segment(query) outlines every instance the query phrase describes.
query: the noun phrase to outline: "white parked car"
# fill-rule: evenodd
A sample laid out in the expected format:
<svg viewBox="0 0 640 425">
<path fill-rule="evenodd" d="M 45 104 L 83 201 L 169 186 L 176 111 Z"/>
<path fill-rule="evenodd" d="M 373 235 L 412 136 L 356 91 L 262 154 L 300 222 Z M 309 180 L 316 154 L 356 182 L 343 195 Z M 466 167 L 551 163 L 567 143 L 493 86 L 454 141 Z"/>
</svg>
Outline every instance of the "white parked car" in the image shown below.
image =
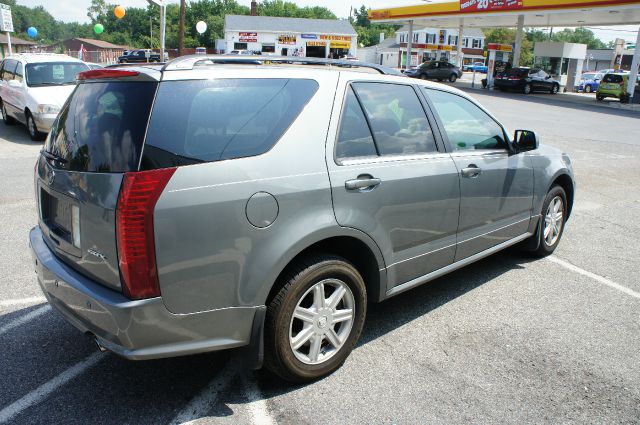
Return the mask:
<svg viewBox="0 0 640 425">
<path fill-rule="evenodd" d="M 42 140 L 49 131 L 59 111 L 75 87 L 77 73 L 91 69 L 88 65 L 77 59 L 61 54 L 15 54 L 4 59 L 0 67 L 0 108 L 2 112 L 2 119 L 6 125 L 13 125 L 16 120 L 26 125 L 32 140 Z"/>
</svg>

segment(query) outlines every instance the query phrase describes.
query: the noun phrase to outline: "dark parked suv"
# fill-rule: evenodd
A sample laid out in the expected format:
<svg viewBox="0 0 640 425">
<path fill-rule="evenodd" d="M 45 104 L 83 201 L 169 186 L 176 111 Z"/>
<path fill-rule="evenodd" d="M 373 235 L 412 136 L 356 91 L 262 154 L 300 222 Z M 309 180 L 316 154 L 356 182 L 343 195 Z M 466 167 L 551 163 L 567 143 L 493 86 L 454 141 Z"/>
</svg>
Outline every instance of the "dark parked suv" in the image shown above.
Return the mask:
<svg viewBox="0 0 640 425">
<path fill-rule="evenodd" d="M 38 281 L 50 304 L 83 333 L 93 336 L 101 348 L 130 359 L 151 359 L 243 347 L 255 367 L 264 364 L 285 380 L 304 381 L 330 374 L 344 362 L 361 335 L 368 304 L 381 301 L 517 243 L 539 255 L 548 255 L 557 247 L 574 200 L 574 179 L 569 156 L 552 148 L 539 145 L 534 132 L 518 130 L 512 139 L 500 122 L 469 96 L 450 87 L 389 75 L 378 66 L 346 61 L 315 61 L 339 66 L 294 66 L 305 58 L 255 57 L 263 65 L 218 63 L 216 58 L 201 55 L 179 58 L 165 65 L 87 71 L 79 75 L 77 87 L 58 115 L 35 167 L 35 181 L 39 222 L 29 233 Z"/>
<path fill-rule="evenodd" d="M 446 61 L 431 61 L 423 63 L 416 68 L 407 70 L 403 73 L 408 76 L 414 78 L 418 78 L 426 80 L 431 79 L 431 80 L 455 82 L 458 78 L 462 77 L 463 73 L 460 68 Z"/>
</svg>

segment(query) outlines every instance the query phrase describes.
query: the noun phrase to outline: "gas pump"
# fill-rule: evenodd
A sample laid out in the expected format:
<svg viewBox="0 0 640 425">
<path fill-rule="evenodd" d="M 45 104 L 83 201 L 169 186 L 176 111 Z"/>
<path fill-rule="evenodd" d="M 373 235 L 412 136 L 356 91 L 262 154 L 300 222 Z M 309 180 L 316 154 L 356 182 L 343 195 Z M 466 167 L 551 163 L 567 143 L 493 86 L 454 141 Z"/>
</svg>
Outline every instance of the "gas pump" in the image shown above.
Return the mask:
<svg viewBox="0 0 640 425">
<path fill-rule="evenodd" d="M 490 43 L 487 45 L 488 55 L 487 88 L 493 88 L 493 81 L 497 65 L 500 69 L 501 73 L 504 69 L 505 63 L 508 63 L 509 55 L 513 50 L 512 44 L 506 44 Z"/>
</svg>

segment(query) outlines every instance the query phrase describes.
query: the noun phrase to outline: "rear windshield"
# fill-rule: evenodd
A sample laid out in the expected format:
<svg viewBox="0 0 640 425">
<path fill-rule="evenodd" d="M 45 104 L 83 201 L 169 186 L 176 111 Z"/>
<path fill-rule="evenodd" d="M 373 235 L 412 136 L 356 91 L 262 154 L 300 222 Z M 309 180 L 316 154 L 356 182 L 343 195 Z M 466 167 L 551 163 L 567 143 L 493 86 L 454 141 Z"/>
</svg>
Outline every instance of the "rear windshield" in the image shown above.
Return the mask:
<svg viewBox="0 0 640 425">
<path fill-rule="evenodd" d="M 78 85 L 54 124 L 47 143 L 44 147 L 45 151 L 58 158 L 57 166 L 73 171 L 98 172 L 124 172 L 137 170 L 146 127 L 157 83 L 149 82 L 102 82 L 100 83 L 84 83 Z"/>
<path fill-rule="evenodd" d="M 606 83 L 619 83 L 623 82 L 623 78 L 622 75 L 616 74 L 606 74 L 603 79 L 602 81 Z"/>
<path fill-rule="evenodd" d="M 76 84 L 75 77 L 79 73 L 90 69 L 85 63 L 77 62 L 48 62 L 46 63 L 31 63 L 26 65 L 26 79 L 27 85 L 31 87 Z"/>
<path fill-rule="evenodd" d="M 143 170 L 260 155 L 271 149 L 297 117 L 319 87 L 316 81 L 303 79 L 219 79 L 213 80 L 168 81 L 160 84 L 149 126 L 141 164 Z"/>
</svg>

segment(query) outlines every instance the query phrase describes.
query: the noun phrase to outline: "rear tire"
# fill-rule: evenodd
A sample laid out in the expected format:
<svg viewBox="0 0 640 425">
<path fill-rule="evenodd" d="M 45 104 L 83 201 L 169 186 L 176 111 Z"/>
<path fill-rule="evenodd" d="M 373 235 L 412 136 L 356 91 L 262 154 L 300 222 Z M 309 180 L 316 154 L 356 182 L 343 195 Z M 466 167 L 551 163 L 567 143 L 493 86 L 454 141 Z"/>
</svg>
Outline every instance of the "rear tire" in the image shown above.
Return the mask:
<svg viewBox="0 0 640 425">
<path fill-rule="evenodd" d="M 605 97 L 600 94 L 596 94 L 596 100 L 599 101 L 603 101 Z"/>
<path fill-rule="evenodd" d="M 559 85 L 557 84 L 553 84 L 551 89 L 550 90 L 550 94 L 557 94 L 559 91 Z"/>
<path fill-rule="evenodd" d="M 592 91 L 592 89 L 590 85 L 586 85 L 584 88 L 584 92 L 587 93 L 591 93 Z"/>
<path fill-rule="evenodd" d="M 532 90 L 531 85 L 529 84 L 525 84 L 525 86 L 523 88 L 523 93 L 526 94 L 530 94 Z"/>
<path fill-rule="evenodd" d="M 5 125 L 13 125 L 15 124 L 15 120 L 14 118 L 9 116 L 7 113 L 4 103 L 0 100 L 0 106 L 2 115 L 2 119 Z"/>
<path fill-rule="evenodd" d="M 312 381 L 332 373 L 342 365 L 359 339 L 366 315 L 367 299 L 365 284 L 361 276 L 354 266 L 341 257 L 329 255 L 321 255 L 298 262 L 280 283 L 282 287 L 268 304 L 265 326 L 265 367 L 284 380 L 300 383 Z"/>
<path fill-rule="evenodd" d="M 538 245 L 537 249 L 530 251 L 533 255 L 541 257 L 547 256 L 553 253 L 560 241 L 563 233 L 567 216 L 567 198 L 564 189 L 557 185 L 551 188 L 544 200 L 540 218 L 542 222 L 539 227 L 539 231 L 532 238 L 538 238 Z"/>
<path fill-rule="evenodd" d="M 457 79 L 457 75 L 455 74 L 451 74 L 449 77 L 449 82 L 454 83 Z"/>
<path fill-rule="evenodd" d="M 419 78 L 423 80 L 427 80 L 427 76 L 425 74 L 421 74 L 420 76 L 419 74 Z"/>
</svg>

